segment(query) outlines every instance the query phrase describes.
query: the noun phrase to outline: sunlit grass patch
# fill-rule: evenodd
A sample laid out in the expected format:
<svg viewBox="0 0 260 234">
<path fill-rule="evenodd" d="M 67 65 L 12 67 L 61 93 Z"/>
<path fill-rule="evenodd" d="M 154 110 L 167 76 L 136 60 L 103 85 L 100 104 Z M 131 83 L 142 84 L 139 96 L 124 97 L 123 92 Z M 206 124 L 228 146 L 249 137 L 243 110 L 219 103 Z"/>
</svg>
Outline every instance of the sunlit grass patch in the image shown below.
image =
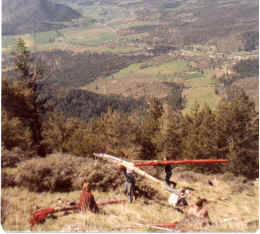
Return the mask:
<svg viewBox="0 0 260 234">
<path fill-rule="evenodd" d="M 183 78 L 186 80 L 187 78 L 187 80 L 191 79 L 202 78 L 203 76 L 203 74 L 199 72 L 193 72 L 195 73 L 190 73 L 184 74 Z"/>
<path fill-rule="evenodd" d="M 186 69 L 187 68 L 187 64 L 185 61 L 181 60 L 175 60 L 177 61 L 173 61 L 162 64 L 149 64 L 147 67 L 145 63 L 137 64 L 132 64 L 129 66 L 121 70 L 117 73 L 113 74 L 114 79 L 115 78 L 125 78 L 132 77 L 139 78 L 137 77 L 158 78 L 167 78 L 170 76 L 174 76 L 178 73 Z"/>
<path fill-rule="evenodd" d="M 149 21 L 144 21 L 136 20 L 134 21 L 129 23 L 125 25 L 122 25 L 122 27 L 127 27 L 125 26 L 130 27 L 141 26 L 145 26 L 150 25 L 148 26 L 152 25 L 156 25 L 155 26 L 159 24 L 157 22 Z"/>
<path fill-rule="evenodd" d="M 56 37 L 58 36 L 56 32 L 54 31 L 47 31 L 49 32 L 45 32 L 35 33 L 34 39 L 36 44 L 45 44 L 54 42 Z"/>
<path fill-rule="evenodd" d="M 70 43 L 75 44 L 82 44 L 91 46 L 95 46 L 103 43 L 109 41 L 118 39 L 116 33 L 109 28 L 103 27 L 100 28 L 93 28 L 85 29 L 79 28 L 81 29 L 75 28 L 69 28 L 62 30 L 62 32 L 66 38 L 69 38 Z"/>
<path fill-rule="evenodd" d="M 32 50 L 38 50 L 49 49 L 54 43 L 58 36 L 56 32 L 54 31 L 50 31 L 46 32 L 39 32 L 32 34 L 28 34 L 9 36 L 3 36 L 3 41 L 2 39 L 3 44 L 3 48 L 5 48 L 7 52 L 10 51 L 11 51 L 15 48 L 16 44 L 18 38 L 22 38 L 25 42 L 27 47 L 31 49 Z M 56 44 L 55 48 L 59 48 Z"/>
<path fill-rule="evenodd" d="M 2 48 L 7 49 L 5 50 L 12 48 L 14 48 L 16 44 L 16 42 L 18 38 L 17 36 L 17 38 L 14 36 L 2 36 Z"/>
<path fill-rule="evenodd" d="M 123 69 L 122 69 L 118 72 L 114 74 L 113 75 L 114 78 L 124 78 L 129 75 L 132 74 L 136 73 L 140 68 L 140 64 L 131 64 L 131 65 Z"/>
<path fill-rule="evenodd" d="M 147 68 L 141 69 L 139 72 L 143 74 L 150 75 L 158 74 L 163 75 L 173 75 L 186 69 L 187 67 L 187 63 L 183 60 L 175 60 L 177 61 L 172 61 L 167 63 L 156 66 L 152 66 Z"/>
<path fill-rule="evenodd" d="M 210 86 L 214 86 L 215 82 L 215 81 L 211 79 L 211 77 L 206 74 L 202 73 L 196 73 L 196 76 L 195 74 L 193 75 L 197 77 L 192 77 L 192 73 L 189 79 L 185 80 L 185 84 L 190 87 L 195 88 Z"/>
<path fill-rule="evenodd" d="M 185 107 L 184 112 L 188 111 L 193 107 L 195 103 L 197 103 L 201 105 L 207 104 L 209 107 L 214 109 L 218 104 L 221 98 L 215 94 L 215 88 L 213 87 L 193 87 L 191 88 L 186 90 L 185 89 L 183 94 L 185 97 L 187 102 Z"/>
<path fill-rule="evenodd" d="M 185 96 L 186 100 L 186 105 L 184 110 L 182 111 L 185 113 L 191 109 L 194 105 L 196 103 L 200 104 L 201 105 L 207 104 L 209 107 L 214 109 L 218 104 L 221 98 L 221 97 L 216 94 L 215 91 L 215 85 L 216 81 L 212 79 L 212 76 L 211 71 L 206 71 L 202 73 L 198 73 L 190 74 L 190 79 L 186 79 L 185 81 L 185 85 L 190 88 L 184 90 L 183 92 L 183 96 Z M 196 76 L 197 77 L 192 77 L 192 76 Z"/>
</svg>

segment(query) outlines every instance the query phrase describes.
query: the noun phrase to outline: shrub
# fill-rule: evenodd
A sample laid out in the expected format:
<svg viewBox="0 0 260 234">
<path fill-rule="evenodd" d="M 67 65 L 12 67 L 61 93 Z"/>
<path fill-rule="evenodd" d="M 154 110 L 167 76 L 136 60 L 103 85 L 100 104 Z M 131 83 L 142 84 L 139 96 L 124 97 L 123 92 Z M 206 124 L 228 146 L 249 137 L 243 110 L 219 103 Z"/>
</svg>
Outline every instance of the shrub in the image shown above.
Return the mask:
<svg viewBox="0 0 260 234">
<path fill-rule="evenodd" d="M 56 155 L 51 155 L 45 158 L 35 158 L 22 163 L 19 166 L 19 174 L 15 177 L 16 184 L 20 186 L 27 187 L 31 191 L 35 191 L 39 192 L 48 190 L 53 191 L 67 191 L 71 190 L 73 174 L 77 169 L 78 165 L 82 164 L 84 159 L 76 158 L 71 157 L 73 156 L 65 155 L 58 154 Z"/>
<path fill-rule="evenodd" d="M 4 178 L 4 186 L 18 186 L 27 188 L 29 191 L 40 192 L 67 192 L 75 190 L 81 190 L 82 186 L 82 183 L 86 181 L 91 183 L 94 189 L 105 192 L 106 191 L 118 189 L 124 182 L 124 176 L 119 171 L 117 166 L 113 166 L 109 163 L 104 163 L 101 161 L 97 161 L 92 158 L 82 158 L 66 154 L 53 154 L 43 158 L 36 158 L 22 162 L 17 168 L 13 169 L 8 168 L 2 171 L 2 178 Z M 160 196 L 155 189 L 147 185 L 141 176 L 137 176 L 136 179 L 137 191 L 140 196 L 144 196 L 150 198 Z M 155 168 L 147 168 L 148 172 L 149 173 L 154 176 L 156 172 Z"/>
<path fill-rule="evenodd" d="M 109 165 L 104 165 L 101 163 L 95 163 L 95 160 L 88 158 L 81 158 L 66 154 L 52 154 L 45 158 L 32 159 L 21 163 L 17 169 L 18 173 L 15 178 L 15 182 L 18 186 L 22 186 L 27 188 L 31 191 L 41 192 L 46 191 L 56 192 L 57 191 L 63 192 L 82 189 L 81 188 L 83 181 L 87 181 L 93 183 L 93 186 L 104 191 L 117 187 L 122 181 L 117 170 Z"/>
<path fill-rule="evenodd" d="M 18 172 L 17 169 L 13 168 L 3 168 L 1 172 L 1 184 L 2 188 L 5 187 L 12 187 L 16 186 L 15 178 Z"/>
<path fill-rule="evenodd" d="M 12 206 L 10 202 L 8 200 L 1 198 L 1 224 L 3 224 L 9 215 L 11 215 L 10 207 Z"/>
<path fill-rule="evenodd" d="M 17 148 L 17 147 L 12 150 L 11 151 L 6 149 L 3 147 L 2 146 L 1 155 L 1 167 L 4 168 L 9 167 L 13 168 L 17 166 L 18 163 L 27 159 L 29 159 L 33 157 L 34 156 L 34 152 L 28 151 L 23 151 L 19 148 Z"/>
</svg>

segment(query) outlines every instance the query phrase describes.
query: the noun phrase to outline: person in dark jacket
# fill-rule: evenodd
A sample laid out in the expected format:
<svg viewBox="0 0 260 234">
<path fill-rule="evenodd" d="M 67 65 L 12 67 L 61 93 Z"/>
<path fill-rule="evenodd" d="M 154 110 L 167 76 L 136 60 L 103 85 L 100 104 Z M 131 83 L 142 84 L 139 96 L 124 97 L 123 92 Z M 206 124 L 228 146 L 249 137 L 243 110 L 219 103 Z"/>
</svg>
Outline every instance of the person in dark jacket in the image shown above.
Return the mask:
<svg viewBox="0 0 260 234">
<path fill-rule="evenodd" d="M 135 184 L 135 180 L 134 173 L 133 171 L 128 169 L 122 165 L 120 167 L 120 171 L 123 172 L 124 178 L 125 176 L 124 192 L 127 194 L 129 202 L 133 203 L 132 202 L 134 196 L 136 199 Z"/>
</svg>

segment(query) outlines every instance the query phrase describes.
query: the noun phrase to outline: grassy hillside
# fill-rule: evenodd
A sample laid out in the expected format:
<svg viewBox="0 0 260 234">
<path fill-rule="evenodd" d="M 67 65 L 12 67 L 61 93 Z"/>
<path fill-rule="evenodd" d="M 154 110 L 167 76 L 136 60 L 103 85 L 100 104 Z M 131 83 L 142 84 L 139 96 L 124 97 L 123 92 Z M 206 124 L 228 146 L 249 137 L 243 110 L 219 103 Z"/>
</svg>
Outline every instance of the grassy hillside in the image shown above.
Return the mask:
<svg viewBox="0 0 260 234">
<path fill-rule="evenodd" d="M 174 175 L 172 179 L 177 182 L 177 188 L 188 187 L 193 189 L 187 198 L 188 203 L 191 204 L 199 197 L 207 198 L 208 202 L 206 204 L 212 224 L 203 226 L 201 220 L 196 218 L 187 216 L 179 210 L 169 206 L 167 201 L 168 197 L 155 191 L 157 186 L 149 182 L 137 175 L 137 187 L 142 188 L 146 188 L 147 196 L 143 195 L 141 196 L 131 204 L 127 202 L 120 204 L 101 206 L 101 214 L 70 212 L 61 212 L 49 217 L 42 223 L 33 227 L 31 231 L 38 232 L 54 231 L 59 232 L 151 232 L 157 231 L 162 232 L 254 232 L 258 229 L 258 185 L 258 179 L 251 181 L 241 177 L 234 177 L 229 174 L 219 175 L 204 175 L 187 170 L 182 166 L 174 167 Z M 31 212 L 37 209 L 49 208 L 59 206 L 63 204 L 58 202 L 60 200 L 64 202 L 79 202 L 80 190 L 74 190 L 70 192 L 58 192 L 52 193 L 48 192 L 36 193 L 20 187 L 9 187 L 2 190 L 2 226 L 5 231 L 13 231 L 17 232 L 26 231 L 30 231 L 28 222 Z M 91 165 L 99 168 L 99 173 L 105 170 L 110 170 L 111 174 L 115 175 L 114 180 L 106 183 L 107 189 L 105 193 L 98 185 L 102 182 L 102 178 L 96 178 L 95 188 L 93 193 L 97 202 L 102 202 L 114 200 L 128 200 L 122 191 L 123 176 L 117 173 L 115 168 L 110 168 L 110 165 L 100 161 L 93 161 L 89 159 L 84 165 L 84 174 L 92 173 Z M 151 226 L 154 224 L 173 223 L 177 222 L 176 228 L 170 229 L 157 229 Z M 108 187 L 116 181 L 117 186 L 112 189 Z M 160 171 L 159 177 L 163 179 L 164 172 Z M 212 186 L 207 182 L 211 180 Z M 152 170 L 151 175 L 156 172 Z"/>
</svg>

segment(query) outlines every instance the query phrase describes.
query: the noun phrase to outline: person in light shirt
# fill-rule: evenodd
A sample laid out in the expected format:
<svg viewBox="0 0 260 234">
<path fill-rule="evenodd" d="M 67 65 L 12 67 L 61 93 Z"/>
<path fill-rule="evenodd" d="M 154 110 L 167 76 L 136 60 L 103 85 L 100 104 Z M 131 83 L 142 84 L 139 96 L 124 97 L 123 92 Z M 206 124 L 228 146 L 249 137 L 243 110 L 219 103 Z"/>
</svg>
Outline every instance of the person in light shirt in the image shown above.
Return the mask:
<svg viewBox="0 0 260 234">
<path fill-rule="evenodd" d="M 122 164 L 120 167 L 120 171 L 123 172 L 124 178 L 125 176 L 125 181 L 124 192 L 127 194 L 129 202 L 133 203 L 132 202 L 134 196 L 136 199 L 135 184 L 135 180 L 134 171 L 125 167 Z"/>
</svg>

